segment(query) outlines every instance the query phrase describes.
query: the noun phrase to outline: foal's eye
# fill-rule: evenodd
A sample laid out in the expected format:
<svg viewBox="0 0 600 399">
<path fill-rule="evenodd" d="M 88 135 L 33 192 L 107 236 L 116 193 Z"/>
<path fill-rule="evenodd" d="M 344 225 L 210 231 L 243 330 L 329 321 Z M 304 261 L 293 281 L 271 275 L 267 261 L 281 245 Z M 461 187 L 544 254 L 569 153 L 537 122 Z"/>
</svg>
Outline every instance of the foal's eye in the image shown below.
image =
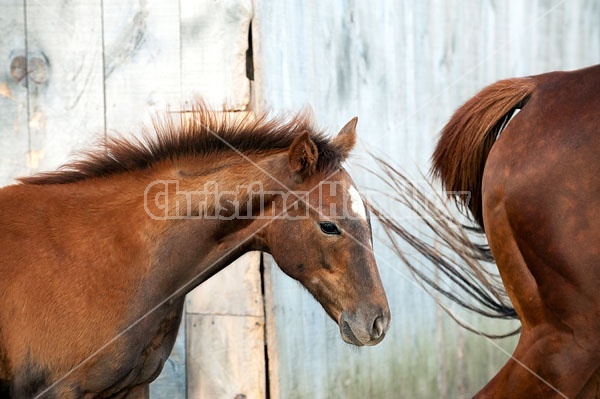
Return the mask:
<svg viewBox="0 0 600 399">
<path fill-rule="evenodd" d="M 323 233 L 331 235 L 340 235 L 341 233 L 337 226 L 334 223 L 330 222 L 320 222 L 319 224 L 321 229 Z"/>
</svg>

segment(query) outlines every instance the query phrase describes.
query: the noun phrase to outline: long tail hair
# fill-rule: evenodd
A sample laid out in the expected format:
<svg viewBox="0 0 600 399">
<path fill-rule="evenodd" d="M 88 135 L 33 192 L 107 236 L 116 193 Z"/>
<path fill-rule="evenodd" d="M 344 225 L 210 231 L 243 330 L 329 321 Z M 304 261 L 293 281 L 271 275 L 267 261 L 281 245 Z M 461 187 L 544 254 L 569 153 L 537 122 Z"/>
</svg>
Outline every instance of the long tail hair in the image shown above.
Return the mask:
<svg viewBox="0 0 600 399">
<path fill-rule="evenodd" d="M 484 165 L 493 144 L 516 110 L 522 107 L 535 88 L 535 81 L 530 78 L 517 78 L 498 82 L 484 89 L 458 109 L 442 131 L 433 156 L 432 175 L 440 181 L 447 194 L 463 212 L 467 222 L 446 206 L 448 202 L 436 200 L 433 182 L 426 188 L 427 192 L 413 184 L 409 178 L 381 157 L 374 156 L 383 173 L 376 173 L 394 194 L 392 199 L 410 211 L 422 222 L 419 226 L 424 227 L 425 231 L 411 232 L 413 227 L 394 217 L 385 209 L 373 203 L 368 204 L 373 216 L 379 220 L 394 252 L 402 259 L 424 288 L 428 286 L 462 307 L 490 318 L 511 319 L 518 318 L 495 267 L 493 257 L 485 240 L 481 198 L 481 188 Z M 473 332 L 493 338 L 499 338 L 517 334 L 520 329 L 505 334 L 497 335 L 475 330 L 462 322 L 444 305 L 445 310 L 461 325 Z M 412 256 L 406 256 L 398 239 L 411 245 L 427 261 L 417 263 Z"/>
</svg>

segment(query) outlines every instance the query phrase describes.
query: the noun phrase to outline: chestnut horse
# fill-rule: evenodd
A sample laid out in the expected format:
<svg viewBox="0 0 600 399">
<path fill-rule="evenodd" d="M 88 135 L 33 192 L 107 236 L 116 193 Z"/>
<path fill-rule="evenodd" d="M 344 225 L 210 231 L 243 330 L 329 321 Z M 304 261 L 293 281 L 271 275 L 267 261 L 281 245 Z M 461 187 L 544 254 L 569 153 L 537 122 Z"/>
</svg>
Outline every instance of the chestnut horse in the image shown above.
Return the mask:
<svg viewBox="0 0 600 399">
<path fill-rule="evenodd" d="M 210 112 L 200 104 L 190 118 L 155 123 L 155 131 L 138 140 L 114 138 L 57 171 L 24 178 L 17 184 L 0 189 L 0 249 L 0 396 L 16 398 L 147 398 L 149 383 L 159 374 L 173 346 L 182 314 L 184 295 L 249 250 L 269 251 L 284 272 L 301 283 L 319 302 L 339 327 L 343 341 L 359 346 L 376 344 L 384 338 L 391 315 L 372 251 L 370 224 L 364 205 L 348 173 L 341 166 L 356 142 L 355 117 L 331 140 L 313 128 L 308 115 L 300 114 L 291 119 L 266 120 L 264 116 L 237 120 Z"/>
<path fill-rule="evenodd" d="M 433 156 L 433 172 L 441 181 L 447 192 L 469 211 L 473 219 L 484 230 L 504 286 L 515 310 L 498 301 L 493 307 L 490 298 L 500 298 L 497 291 L 486 279 L 487 273 L 481 268 L 469 277 L 463 268 L 459 283 L 464 290 L 472 290 L 489 315 L 508 318 L 517 315 L 521 323 L 521 335 L 513 355 L 499 372 L 475 397 L 480 398 L 597 398 L 600 394 L 600 65 L 570 72 L 558 72 L 500 81 L 484 89 L 458 109 L 443 130 Z M 435 262 L 442 272 L 455 280 L 461 271 L 440 258 L 434 247 L 410 234 L 397 222 L 383 215 L 387 233 L 398 234 Z M 408 181 L 387 165 L 387 180 Z M 480 247 L 471 247 L 469 254 L 485 259 L 485 251 Z M 455 300 L 457 293 L 445 291 L 425 277 L 427 283 Z"/>
</svg>

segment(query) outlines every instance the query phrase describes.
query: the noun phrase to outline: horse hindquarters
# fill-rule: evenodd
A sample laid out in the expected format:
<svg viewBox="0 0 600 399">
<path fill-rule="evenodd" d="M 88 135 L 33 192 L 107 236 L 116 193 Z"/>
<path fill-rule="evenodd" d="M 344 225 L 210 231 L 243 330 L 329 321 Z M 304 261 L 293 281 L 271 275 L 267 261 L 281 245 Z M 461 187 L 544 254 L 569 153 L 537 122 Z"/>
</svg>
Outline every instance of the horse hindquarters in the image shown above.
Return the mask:
<svg viewBox="0 0 600 399">
<path fill-rule="evenodd" d="M 483 180 L 483 214 L 489 242 L 505 286 L 523 325 L 521 336 L 513 357 L 490 383 L 480 392 L 478 397 L 577 398 L 598 397 L 597 371 L 600 364 L 600 303 L 597 299 L 600 282 L 598 247 L 600 236 L 600 211 L 597 205 L 600 186 L 597 175 L 600 146 L 596 131 L 600 123 L 600 97 L 597 93 L 600 80 L 589 69 L 566 74 L 552 74 L 536 77 L 538 85 L 532 98 L 497 140 L 486 162 Z"/>
<path fill-rule="evenodd" d="M 504 283 L 523 324 L 521 335 L 515 351 L 505 365 L 496 375 L 475 397 L 480 398 L 506 399 L 521 398 L 596 398 L 596 391 L 590 390 L 589 395 L 577 396 L 598 366 L 600 358 L 579 346 L 573 334 L 556 320 L 551 311 L 544 306 L 544 300 L 537 290 L 537 284 L 526 263 L 508 224 L 504 210 L 500 207 L 485 213 L 489 228 L 490 244 L 495 255 Z"/>
</svg>

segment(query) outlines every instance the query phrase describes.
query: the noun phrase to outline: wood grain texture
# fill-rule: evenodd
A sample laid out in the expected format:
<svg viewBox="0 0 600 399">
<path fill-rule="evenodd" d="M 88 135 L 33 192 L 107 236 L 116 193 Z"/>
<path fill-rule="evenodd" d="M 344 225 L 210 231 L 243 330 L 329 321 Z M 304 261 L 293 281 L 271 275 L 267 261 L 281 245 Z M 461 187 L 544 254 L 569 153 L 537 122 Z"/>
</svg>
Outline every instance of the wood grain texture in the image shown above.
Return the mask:
<svg viewBox="0 0 600 399">
<path fill-rule="evenodd" d="M 250 398 L 264 398 L 266 375 L 264 364 L 264 322 L 259 272 L 260 254 L 248 254 L 216 275 L 189 294 L 187 299 L 188 393 L 189 398 L 234 398 L 237 394 Z M 250 0 L 230 0 L 215 2 L 201 2 L 185 0 L 180 2 L 181 12 L 181 88 L 182 98 L 186 99 L 185 108 L 189 108 L 193 99 L 199 96 L 213 108 L 229 111 L 247 111 L 250 100 L 250 82 L 246 75 L 246 51 L 248 47 L 248 34 L 253 11 Z"/>
<path fill-rule="evenodd" d="M 179 108 L 180 79 L 179 12 L 178 4 L 143 0 L 135 2 L 124 2 L 113 0 L 104 0 L 102 4 L 103 10 L 104 86 L 105 116 L 107 135 L 115 132 L 140 134 L 142 124 L 151 126 L 151 120 L 156 114 Z M 185 322 L 182 322 L 174 347 L 159 377 L 150 385 L 150 399 L 185 399 L 187 390 L 186 379 L 186 345 Z"/>
<path fill-rule="evenodd" d="M 0 185 L 5 185 L 13 182 L 14 178 L 27 174 L 29 169 L 27 160 L 29 145 L 27 94 L 25 22 L 24 4 L 20 2 L 11 2 L 3 6 L 0 15 L 0 61 L 1 65 L 0 70 Z"/>
<path fill-rule="evenodd" d="M 600 24 L 600 1 L 562 2 L 558 0 L 518 3 L 469 1 L 460 5 L 439 0 L 402 2 L 387 0 L 376 2 L 333 1 L 308 4 L 304 2 L 270 2 L 255 0 L 254 38 L 260 45 L 255 47 L 256 97 L 258 108 L 265 107 L 275 111 L 295 109 L 310 103 L 319 123 L 334 133 L 355 114 L 359 116 L 358 128 L 359 143 L 348 166 L 360 187 L 381 188 L 358 165 L 371 166 L 364 153 L 365 147 L 392 160 L 417 181 L 429 167 L 429 159 L 437 133 L 456 108 L 484 86 L 502 78 L 580 67 L 597 63 L 600 52 Z M 439 313 L 432 298 L 413 283 L 414 279 L 391 252 L 381 245 L 381 232 L 375 230 L 375 249 L 392 313 L 392 323 L 387 338 L 376 347 L 356 350 L 341 343 L 337 327 L 309 295 L 274 266 L 265 276 L 266 298 L 267 346 L 276 345 L 277 361 L 268 363 L 276 369 L 270 375 L 272 398 L 470 397 L 503 365 L 516 340 L 491 342 L 463 331 L 444 314 Z M 464 315 L 469 324 L 491 331 L 509 331 L 513 326 Z"/>
<path fill-rule="evenodd" d="M 188 353 L 188 397 L 201 399 L 206 398 L 233 398 L 239 394 L 244 394 L 248 398 L 264 398 L 266 377 L 264 354 L 264 315 L 261 288 L 260 266 L 261 254 L 257 252 L 251 252 L 238 259 L 190 293 L 186 299 L 186 309 Z"/>
<path fill-rule="evenodd" d="M 188 99 L 199 95 L 209 104 L 215 108 L 233 111 L 247 109 L 250 99 L 250 82 L 246 75 L 246 51 L 248 47 L 249 26 L 253 13 L 252 0 L 197 1 L 193 0 L 181 0 L 181 43 L 182 97 Z"/>
<path fill-rule="evenodd" d="M 272 285 L 275 280 L 272 275 L 277 267 L 271 255 L 264 253 L 262 254 L 263 274 L 263 290 L 264 304 L 265 334 L 265 359 L 267 363 L 266 368 L 268 375 L 269 386 L 267 387 L 270 398 L 281 398 L 279 373 L 283 371 L 279 364 L 279 355 L 277 333 L 277 322 L 275 318 L 277 315 L 275 299 L 275 287 Z"/>
<path fill-rule="evenodd" d="M 88 0 L 83 2 L 58 1 L 52 2 L 26 2 L 26 14 L 27 46 L 30 59 L 46 60 L 46 69 L 35 83 L 30 81 L 28 89 L 29 104 L 30 152 L 30 168 L 32 172 L 53 169 L 62 164 L 73 151 L 89 144 L 92 139 L 104 136 L 102 19 L 100 2 Z"/>
<path fill-rule="evenodd" d="M 153 112 L 180 106 L 179 102 L 203 94 L 213 106 L 236 110 L 248 109 L 251 85 L 245 74 L 245 55 L 251 18 L 254 38 L 254 109 L 295 110 L 310 103 L 320 124 L 334 133 L 353 116 L 359 115 L 359 143 L 348 166 L 360 187 L 371 186 L 372 180 L 356 166 L 370 164 L 365 147 L 393 158 L 398 166 L 418 178 L 420 170 L 426 170 L 436 134 L 456 108 L 483 86 L 501 78 L 581 67 L 598 62 L 600 51 L 600 0 L 544 0 L 509 4 L 503 0 L 468 1 L 459 5 L 439 0 L 399 2 L 388 0 L 365 2 L 337 0 L 321 2 L 246 0 L 161 2 L 154 0 L 131 2 L 88 0 L 77 2 L 58 0 L 4 2 L 0 21 L 0 184 L 8 184 L 16 176 L 59 166 L 73 150 L 85 146 L 108 130 L 138 131 L 138 123 Z M 165 391 L 152 387 L 152 398 L 183 398 L 186 390 L 181 381 L 190 381 L 189 397 L 209 398 L 251 392 L 265 396 L 262 316 L 266 317 L 271 398 L 466 397 L 482 385 L 507 357 L 487 340 L 466 333 L 437 309 L 431 298 L 412 284 L 413 278 L 379 242 L 376 230 L 376 251 L 393 313 L 389 336 L 377 347 L 357 350 L 341 343 L 337 327 L 308 293 L 267 261 L 265 278 L 266 316 L 261 311 L 257 259 L 250 260 L 248 268 L 232 265 L 190 296 L 185 324 L 195 326 L 188 332 L 190 369 L 184 379 L 185 343 L 181 336 L 161 378 Z M 31 75 L 14 81 L 9 60 L 21 53 L 31 64 Z M 489 322 L 470 317 L 467 321 L 481 328 Z M 489 324 L 488 329 L 508 330 L 510 326 Z M 510 350 L 514 340 L 500 344 Z"/>
<path fill-rule="evenodd" d="M 257 252 L 251 252 L 238 259 L 190 293 L 186 299 L 187 314 L 216 315 L 249 316 L 262 318 L 264 313 L 261 290 L 260 261 L 261 254 Z"/>
<path fill-rule="evenodd" d="M 150 124 L 153 115 L 171 110 L 179 110 L 181 101 L 180 12 L 177 2 L 171 3 L 156 0 L 152 1 L 124 2 L 115 0 L 103 0 L 105 100 L 107 131 L 136 132 L 142 123 Z"/>
<path fill-rule="evenodd" d="M 188 338 L 188 399 L 232 399 L 236 398 L 261 399 L 266 397 L 264 354 L 264 323 L 262 317 L 226 315 L 202 315 L 188 314 L 186 318 Z"/>
</svg>

